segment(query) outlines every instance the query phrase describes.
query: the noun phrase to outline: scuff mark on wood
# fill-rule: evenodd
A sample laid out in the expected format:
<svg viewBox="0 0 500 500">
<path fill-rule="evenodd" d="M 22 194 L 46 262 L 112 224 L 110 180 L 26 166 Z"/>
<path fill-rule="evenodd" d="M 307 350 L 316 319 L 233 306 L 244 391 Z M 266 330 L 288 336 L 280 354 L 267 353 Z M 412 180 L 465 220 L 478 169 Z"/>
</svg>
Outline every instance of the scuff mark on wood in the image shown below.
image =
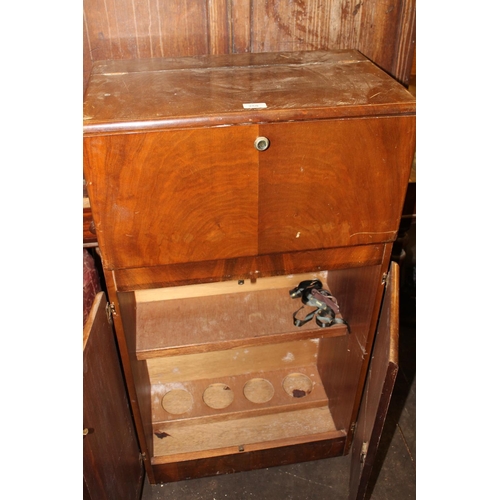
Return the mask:
<svg viewBox="0 0 500 500">
<path fill-rule="evenodd" d="M 388 235 L 388 237 L 394 236 L 397 233 L 394 231 L 384 231 L 382 232 L 357 232 L 350 235 L 349 238 L 360 235 L 366 235 L 372 237 L 376 235 Z"/>
<path fill-rule="evenodd" d="M 160 438 L 158 439 L 163 439 L 167 437 L 171 437 L 171 435 L 165 432 L 155 432 L 156 437 Z"/>
<path fill-rule="evenodd" d="M 358 3 L 354 8 L 353 12 L 353 16 L 356 16 L 359 11 L 359 10 L 363 4 L 362 3 L 362 2 Z"/>
</svg>

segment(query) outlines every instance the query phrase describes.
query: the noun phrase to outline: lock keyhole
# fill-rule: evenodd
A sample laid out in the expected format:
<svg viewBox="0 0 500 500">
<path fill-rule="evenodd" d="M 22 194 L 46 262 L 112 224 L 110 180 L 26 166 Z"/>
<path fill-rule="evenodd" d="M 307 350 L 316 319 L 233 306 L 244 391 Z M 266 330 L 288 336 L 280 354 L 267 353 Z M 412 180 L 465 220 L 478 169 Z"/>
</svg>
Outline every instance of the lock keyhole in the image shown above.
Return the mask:
<svg viewBox="0 0 500 500">
<path fill-rule="evenodd" d="M 257 137 L 257 138 L 254 143 L 255 148 L 259 151 L 263 151 L 267 150 L 270 144 L 270 142 L 268 138 L 264 137 Z"/>
</svg>

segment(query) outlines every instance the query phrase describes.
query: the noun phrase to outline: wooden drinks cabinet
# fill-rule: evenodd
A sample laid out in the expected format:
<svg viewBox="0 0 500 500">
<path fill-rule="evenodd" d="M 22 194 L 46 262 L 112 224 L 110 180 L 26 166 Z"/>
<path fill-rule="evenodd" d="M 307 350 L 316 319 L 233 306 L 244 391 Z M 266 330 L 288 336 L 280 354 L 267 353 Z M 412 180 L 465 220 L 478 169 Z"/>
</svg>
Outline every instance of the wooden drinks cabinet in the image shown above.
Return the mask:
<svg viewBox="0 0 500 500">
<path fill-rule="evenodd" d="M 147 476 L 151 484 L 342 455 L 353 449 L 351 496 L 362 498 L 389 401 L 397 367 L 398 268 L 390 264 L 391 248 L 397 234 L 415 147 L 415 100 L 411 93 L 355 50 L 239 54 L 160 59 L 95 62 L 86 93 L 84 107 L 84 172 L 128 389 Z M 315 279 L 338 300 L 340 323 L 324 328 L 314 319 L 299 327 L 294 322 L 294 313 L 302 317 L 315 308 L 291 297 L 290 292 L 302 282 Z"/>
</svg>

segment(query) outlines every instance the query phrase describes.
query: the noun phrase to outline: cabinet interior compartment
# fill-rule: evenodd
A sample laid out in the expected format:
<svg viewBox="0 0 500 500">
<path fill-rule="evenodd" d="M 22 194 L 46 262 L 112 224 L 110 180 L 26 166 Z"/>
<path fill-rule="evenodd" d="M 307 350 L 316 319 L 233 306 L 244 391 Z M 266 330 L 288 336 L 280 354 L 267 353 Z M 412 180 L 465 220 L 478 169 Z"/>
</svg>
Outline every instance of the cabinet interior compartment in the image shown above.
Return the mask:
<svg viewBox="0 0 500 500">
<path fill-rule="evenodd" d="M 135 331 L 129 331 L 129 348 L 137 366 L 135 371 L 142 416 L 148 435 L 152 465 L 166 464 L 328 440 L 345 439 L 347 422 L 360 374 L 356 364 L 368 331 L 370 307 L 349 306 L 348 301 L 364 301 L 357 293 L 363 289 L 368 304 L 373 304 L 374 287 L 380 266 L 257 279 L 256 283 L 235 281 L 137 291 L 119 295 L 130 297 L 123 302 L 134 321 L 126 321 Z M 291 299 L 289 291 L 305 279 L 319 279 L 338 301 L 341 313 L 351 326 L 351 334 L 343 323 L 322 329 L 313 320 L 300 327 L 294 326 L 293 315 L 302 305 L 301 299 Z M 350 311 L 356 312 L 357 317 L 348 317 Z M 346 380 L 346 373 L 351 373 L 352 379 Z"/>
<path fill-rule="evenodd" d="M 273 344 L 278 342 L 323 336 L 344 336 L 348 330 L 341 324 L 323 330 L 313 320 L 298 329 L 293 324 L 293 315 L 302 305 L 299 299 L 291 299 L 289 291 L 304 280 L 319 278 L 326 289 L 328 272 L 322 272 L 257 279 L 254 284 L 249 280 L 225 282 L 136 291 L 137 313 L 136 317 L 137 325 L 136 356 L 139 360 L 167 355 L 197 353 L 250 345 Z M 342 304 L 339 309 L 342 317 Z"/>
<path fill-rule="evenodd" d="M 155 464 L 203 456 L 214 456 L 279 446 L 286 444 L 310 441 L 312 435 L 318 440 L 344 435 L 336 429 L 328 407 L 328 400 L 316 364 L 319 339 L 310 339 L 276 344 L 244 347 L 222 351 L 148 359 L 147 363 L 151 384 L 151 401 Z"/>
</svg>

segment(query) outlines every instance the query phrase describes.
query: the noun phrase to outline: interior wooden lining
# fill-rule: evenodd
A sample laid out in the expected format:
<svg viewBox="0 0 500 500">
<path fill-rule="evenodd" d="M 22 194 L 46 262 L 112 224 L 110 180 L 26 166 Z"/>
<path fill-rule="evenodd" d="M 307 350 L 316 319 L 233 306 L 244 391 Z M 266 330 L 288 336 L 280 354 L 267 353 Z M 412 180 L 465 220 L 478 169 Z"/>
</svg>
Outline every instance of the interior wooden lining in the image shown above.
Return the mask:
<svg viewBox="0 0 500 500">
<path fill-rule="evenodd" d="M 268 288 L 252 291 L 250 285 L 247 293 L 236 293 L 201 296 L 188 299 L 175 299 L 162 301 L 144 302 L 137 303 L 137 359 L 144 359 L 162 356 L 205 352 L 261 344 L 271 344 L 293 340 L 320 337 L 341 336 L 347 333 L 345 325 L 340 324 L 327 328 L 320 328 L 313 319 L 301 327 L 295 326 L 293 316 L 303 305 L 299 298 L 293 299 L 289 296 L 290 282 L 285 288 Z M 306 305 L 299 314 L 301 318 L 316 308 Z M 293 282 L 294 287 L 300 282 L 295 278 Z"/>
<path fill-rule="evenodd" d="M 291 289 L 304 280 L 319 279 L 326 283 L 328 272 L 325 271 L 314 273 L 307 273 L 283 276 L 279 276 L 257 279 L 253 284 L 250 280 L 232 281 L 225 281 L 221 282 L 152 289 L 135 291 L 136 301 L 138 303 L 161 301 L 209 296 L 239 293 L 246 293 L 255 291 L 289 287 Z"/>
<path fill-rule="evenodd" d="M 193 380 L 223 377 L 232 375 L 251 374 L 256 374 L 277 369 L 291 369 L 295 367 L 316 363 L 319 339 L 309 339 L 269 345 L 259 345 L 220 351 L 146 359 L 151 384 L 160 384 L 182 382 Z"/>
</svg>

